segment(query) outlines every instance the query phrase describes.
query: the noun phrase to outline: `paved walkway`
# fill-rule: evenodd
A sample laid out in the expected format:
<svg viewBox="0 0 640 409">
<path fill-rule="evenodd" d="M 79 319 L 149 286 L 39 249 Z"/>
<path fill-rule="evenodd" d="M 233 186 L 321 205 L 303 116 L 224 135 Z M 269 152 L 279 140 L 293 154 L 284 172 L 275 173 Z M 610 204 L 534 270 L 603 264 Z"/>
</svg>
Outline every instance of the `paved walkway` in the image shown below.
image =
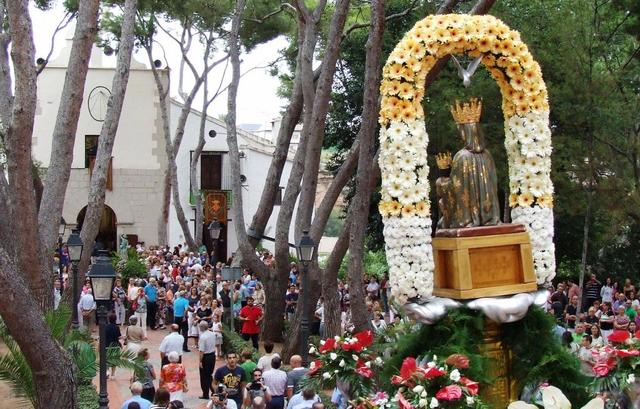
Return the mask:
<svg viewBox="0 0 640 409">
<path fill-rule="evenodd" d="M 201 409 L 205 408 L 207 401 L 198 399 L 202 394 L 199 379 L 199 373 L 198 352 L 194 345 L 194 338 L 188 341 L 191 352 L 183 354 L 183 363 L 186 367 L 189 392 L 183 395 L 183 402 L 186 409 Z M 131 371 L 120 368 L 116 369 L 115 379 L 108 379 L 109 409 L 120 409 L 123 402 L 131 396 L 129 389 L 131 375 Z M 156 375 L 155 387 L 158 388 L 158 380 L 160 373 L 160 356 L 158 348 L 162 340 L 169 332 L 168 328 L 167 330 L 147 331 L 148 340 L 143 342 L 142 346 L 148 348 L 151 355 L 150 361 L 153 365 Z M 223 359 L 216 359 L 216 369 L 224 364 Z M 98 378 L 93 382 L 99 386 Z M 126 327 L 122 327 L 123 334 Z"/>
</svg>

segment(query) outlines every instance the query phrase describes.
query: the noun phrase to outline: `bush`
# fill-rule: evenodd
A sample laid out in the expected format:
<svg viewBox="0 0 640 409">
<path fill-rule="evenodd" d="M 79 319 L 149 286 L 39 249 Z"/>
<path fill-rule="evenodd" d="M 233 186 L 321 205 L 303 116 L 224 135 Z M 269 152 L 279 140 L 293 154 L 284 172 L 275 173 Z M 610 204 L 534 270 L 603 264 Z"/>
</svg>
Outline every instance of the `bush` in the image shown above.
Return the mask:
<svg viewBox="0 0 640 409">
<path fill-rule="evenodd" d="M 87 385 L 83 385 L 79 386 L 78 391 L 78 405 L 79 409 L 98 409 L 99 405 L 98 404 L 99 396 L 95 388 L 92 384 Z"/>
<path fill-rule="evenodd" d="M 222 349 L 224 353 L 230 352 L 234 352 L 239 355 L 241 354 L 243 350 L 248 349 L 253 351 L 252 360 L 257 363 L 259 356 L 258 351 L 254 349 L 252 343 L 249 341 L 245 341 L 237 332 L 229 330 L 226 325 L 223 330 L 223 340 Z"/>
<path fill-rule="evenodd" d="M 112 263 L 116 271 L 121 277 L 125 286 L 130 278 L 142 278 L 147 276 L 147 268 L 144 262 L 140 258 L 135 249 L 129 248 L 127 252 L 128 257 L 126 261 L 121 258 L 119 253 L 114 252 L 112 256 Z"/>
</svg>

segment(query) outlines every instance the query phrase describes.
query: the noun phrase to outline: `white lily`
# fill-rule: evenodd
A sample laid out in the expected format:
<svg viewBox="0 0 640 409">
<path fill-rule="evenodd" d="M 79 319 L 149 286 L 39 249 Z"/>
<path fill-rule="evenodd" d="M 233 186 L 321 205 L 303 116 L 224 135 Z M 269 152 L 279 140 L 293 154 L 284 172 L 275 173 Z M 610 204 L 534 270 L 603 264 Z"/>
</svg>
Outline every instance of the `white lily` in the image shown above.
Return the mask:
<svg viewBox="0 0 640 409">
<path fill-rule="evenodd" d="M 549 386 L 542 389 L 542 395 L 543 405 L 545 409 L 571 409 L 571 403 L 562 392 L 561 390 L 553 386 Z"/>
<path fill-rule="evenodd" d="M 523 401 L 516 401 L 511 403 L 510 403 L 507 409 L 539 409 L 536 405 L 530 404 Z"/>
<path fill-rule="evenodd" d="M 583 405 L 582 409 L 603 409 L 605 403 L 603 399 L 599 397 L 597 397 L 589 401 L 584 407 Z"/>
</svg>

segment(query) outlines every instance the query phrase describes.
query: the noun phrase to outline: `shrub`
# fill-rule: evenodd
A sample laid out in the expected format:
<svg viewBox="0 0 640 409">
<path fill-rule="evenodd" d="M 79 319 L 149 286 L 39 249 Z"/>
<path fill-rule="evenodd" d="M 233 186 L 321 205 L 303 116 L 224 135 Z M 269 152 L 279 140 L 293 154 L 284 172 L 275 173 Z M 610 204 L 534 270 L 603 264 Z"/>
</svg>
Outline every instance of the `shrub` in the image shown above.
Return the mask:
<svg viewBox="0 0 640 409">
<path fill-rule="evenodd" d="M 252 361 L 257 362 L 259 357 L 258 351 L 253 349 L 253 344 L 249 341 L 245 341 L 237 332 L 229 330 L 225 325 L 223 332 L 223 340 L 222 349 L 225 353 L 230 352 L 236 352 L 239 356 L 244 349 L 249 349 L 253 351 Z"/>
<path fill-rule="evenodd" d="M 98 409 L 99 405 L 98 404 L 99 396 L 95 388 L 92 384 L 78 386 L 78 405 L 79 409 Z"/>
</svg>

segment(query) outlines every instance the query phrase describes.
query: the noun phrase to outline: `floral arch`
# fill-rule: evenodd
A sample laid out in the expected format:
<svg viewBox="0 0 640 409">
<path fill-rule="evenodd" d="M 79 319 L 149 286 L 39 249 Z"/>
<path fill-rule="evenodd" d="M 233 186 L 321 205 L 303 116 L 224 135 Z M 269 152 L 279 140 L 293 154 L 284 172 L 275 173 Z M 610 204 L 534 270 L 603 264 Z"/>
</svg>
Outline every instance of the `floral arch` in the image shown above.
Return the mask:
<svg viewBox="0 0 640 409">
<path fill-rule="evenodd" d="M 400 303 L 415 297 L 429 298 L 432 294 L 434 264 L 431 243 L 431 225 L 427 153 L 428 139 L 421 102 L 425 93 L 425 78 L 438 59 L 450 54 L 466 54 L 473 57 L 482 56 L 482 62 L 499 85 L 503 97 L 502 106 L 505 122 L 505 144 L 508 157 L 510 192 L 509 202 L 513 222 L 525 225 L 530 234 L 537 282 L 542 284 L 551 280 L 555 274 L 553 234 L 553 187 L 550 177 L 552 149 L 547 94 L 540 67 L 533 59 L 518 33 L 493 16 L 478 16 L 452 14 L 430 16 L 418 22 L 397 45 L 384 67 L 381 88 L 382 99 L 379 120 L 381 126 L 379 163 L 382 175 L 382 199 L 378 208 L 383 218 L 385 244 L 393 295 Z"/>
</svg>

